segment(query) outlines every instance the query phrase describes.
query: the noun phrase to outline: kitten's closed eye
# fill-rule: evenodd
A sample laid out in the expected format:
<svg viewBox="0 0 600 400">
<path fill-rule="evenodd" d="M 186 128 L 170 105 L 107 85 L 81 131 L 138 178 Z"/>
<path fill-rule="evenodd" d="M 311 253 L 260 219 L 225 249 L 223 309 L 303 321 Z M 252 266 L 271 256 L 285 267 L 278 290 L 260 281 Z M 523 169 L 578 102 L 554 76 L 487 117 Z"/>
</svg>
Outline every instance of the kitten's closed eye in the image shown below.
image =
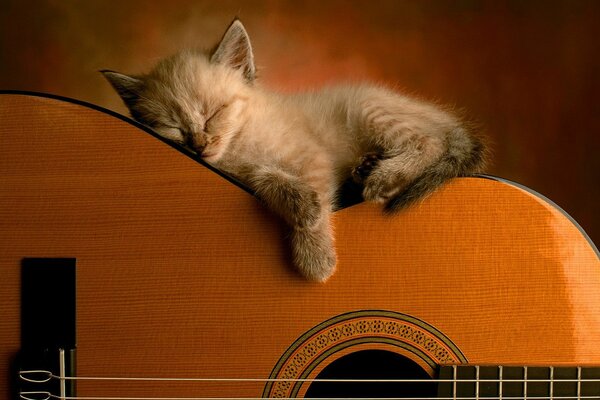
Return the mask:
<svg viewBox="0 0 600 400">
<path fill-rule="evenodd" d="M 185 145 L 186 139 L 180 128 L 174 126 L 164 125 L 158 125 L 153 127 L 156 132 L 160 134 L 164 138 L 171 141 L 178 143 L 176 144 Z"/>
<path fill-rule="evenodd" d="M 222 115 L 223 110 L 227 107 L 227 105 L 223 105 L 219 107 L 205 120 L 203 131 L 209 133 L 209 132 L 213 132 L 218 118 Z"/>
</svg>

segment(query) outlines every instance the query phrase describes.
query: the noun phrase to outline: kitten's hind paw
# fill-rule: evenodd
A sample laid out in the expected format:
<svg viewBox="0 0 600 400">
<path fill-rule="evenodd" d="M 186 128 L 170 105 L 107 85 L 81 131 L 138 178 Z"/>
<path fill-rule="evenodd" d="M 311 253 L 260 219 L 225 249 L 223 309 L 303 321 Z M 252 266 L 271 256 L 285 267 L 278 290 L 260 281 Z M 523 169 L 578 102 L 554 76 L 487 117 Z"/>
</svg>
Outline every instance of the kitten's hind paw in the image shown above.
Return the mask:
<svg viewBox="0 0 600 400">
<path fill-rule="evenodd" d="M 335 272 L 337 259 L 331 234 L 327 231 L 308 229 L 294 229 L 292 233 L 292 248 L 294 263 L 302 275 L 309 280 L 319 282 L 325 282 Z"/>
<path fill-rule="evenodd" d="M 382 158 L 383 158 L 381 154 L 372 152 L 366 154 L 362 157 L 359 165 L 355 167 L 352 171 L 352 176 L 353 180 L 357 183 L 363 183 Z"/>
</svg>

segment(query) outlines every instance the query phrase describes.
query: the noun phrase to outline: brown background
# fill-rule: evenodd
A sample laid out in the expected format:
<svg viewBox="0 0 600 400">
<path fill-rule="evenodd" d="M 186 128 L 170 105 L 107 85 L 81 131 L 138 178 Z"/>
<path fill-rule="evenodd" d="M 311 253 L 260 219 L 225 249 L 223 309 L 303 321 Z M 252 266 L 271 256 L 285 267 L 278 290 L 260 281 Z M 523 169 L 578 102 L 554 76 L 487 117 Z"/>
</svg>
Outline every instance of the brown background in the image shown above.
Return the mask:
<svg viewBox="0 0 600 400">
<path fill-rule="evenodd" d="M 97 71 L 106 68 L 132 73 L 144 71 L 158 59 L 187 46 L 211 47 L 235 15 L 240 17 L 251 35 L 262 83 L 278 90 L 290 91 L 337 81 L 371 80 L 385 83 L 425 98 L 455 105 L 477 120 L 495 145 L 490 173 L 525 184 L 550 198 L 574 217 L 595 241 L 600 243 L 600 222 L 597 213 L 600 196 L 600 109 L 598 100 L 600 64 L 600 1 L 339 1 L 159 1 L 74 1 L 37 1 L 1 0 L 0 5 L 0 89 L 32 90 L 72 97 L 125 113 L 124 107 Z"/>
</svg>

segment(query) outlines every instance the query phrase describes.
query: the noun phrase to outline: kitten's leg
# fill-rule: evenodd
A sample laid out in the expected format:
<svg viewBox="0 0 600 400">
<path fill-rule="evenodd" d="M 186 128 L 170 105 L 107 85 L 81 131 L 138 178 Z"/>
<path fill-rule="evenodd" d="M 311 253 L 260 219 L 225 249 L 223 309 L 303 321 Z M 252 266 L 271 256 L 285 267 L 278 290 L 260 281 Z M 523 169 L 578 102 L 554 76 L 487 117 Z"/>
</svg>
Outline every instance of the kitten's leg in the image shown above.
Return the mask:
<svg viewBox="0 0 600 400">
<path fill-rule="evenodd" d="M 421 175 L 426 168 L 436 162 L 440 157 L 443 151 L 442 143 L 434 138 L 423 135 L 412 134 L 410 138 L 399 139 L 392 147 L 379 154 L 377 161 L 363 181 L 364 185 L 363 195 L 366 200 L 381 203 L 385 203 L 401 193 L 407 186 Z"/>
<path fill-rule="evenodd" d="M 283 218 L 292 227 L 301 227 L 313 226 L 321 216 L 321 204 L 317 192 L 307 185 L 298 177 L 275 167 L 262 167 L 255 170 L 249 184 L 255 191 L 258 197 L 264 201 L 270 209 Z"/>
<path fill-rule="evenodd" d="M 363 88 L 359 93 L 362 98 L 356 104 L 356 124 L 360 129 L 362 147 L 368 151 L 376 151 L 381 157 L 362 180 L 364 185 L 363 196 L 366 200 L 385 203 L 388 210 L 396 210 L 411 204 L 429 194 L 450 178 L 467 175 L 477 172 L 483 167 L 485 148 L 481 140 L 472 134 L 459 118 L 434 105 L 416 100 L 377 88 Z"/>
<path fill-rule="evenodd" d="M 361 159 L 358 165 L 352 171 L 352 176 L 353 180 L 357 183 L 362 184 L 370 174 L 377 164 L 382 158 L 382 155 L 376 152 L 371 152 L 364 155 Z"/>
<path fill-rule="evenodd" d="M 371 172 L 364 181 L 364 188 L 363 195 L 365 199 L 386 204 L 388 210 L 399 210 L 430 194 L 450 178 L 468 175 L 479 171 L 484 163 L 484 145 L 478 138 L 468 135 L 466 131 L 461 128 L 455 128 L 441 138 L 424 134 L 413 134 L 403 140 L 397 145 L 386 151 Z"/>
<path fill-rule="evenodd" d="M 317 281 L 324 281 L 332 275 L 335 270 L 336 260 L 332 231 L 330 225 L 330 210 L 331 206 L 327 196 L 320 194 L 298 177 L 275 167 L 262 167 L 255 172 L 250 182 L 258 197 L 262 199 L 267 205 L 271 209 L 283 218 L 292 228 L 291 240 L 294 263 L 301 273 L 309 279 Z"/>
</svg>

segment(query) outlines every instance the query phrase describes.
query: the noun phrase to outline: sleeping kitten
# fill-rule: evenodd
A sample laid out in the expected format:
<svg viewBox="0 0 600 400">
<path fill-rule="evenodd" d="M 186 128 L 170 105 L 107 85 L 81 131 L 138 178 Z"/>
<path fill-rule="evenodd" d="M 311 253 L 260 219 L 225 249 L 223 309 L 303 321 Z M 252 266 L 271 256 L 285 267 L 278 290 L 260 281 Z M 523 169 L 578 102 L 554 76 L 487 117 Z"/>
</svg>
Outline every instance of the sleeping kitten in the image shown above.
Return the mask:
<svg viewBox="0 0 600 400">
<path fill-rule="evenodd" d="M 257 84 L 253 52 L 247 32 L 239 20 L 235 20 L 229 27 L 214 51 L 206 52 L 188 50 L 161 61 L 146 75 L 129 76 L 112 71 L 102 71 L 128 107 L 133 118 L 155 130 L 158 134 L 193 151 L 208 163 L 248 185 L 266 205 L 285 220 L 291 228 L 291 242 L 294 264 L 307 279 L 324 282 L 335 270 L 336 256 L 330 218 L 338 190 L 350 176 L 363 187 L 363 199 L 385 204 L 387 210 L 396 211 L 424 197 L 450 178 L 474 173 L 482 169 L 484 147 L 481 141 L 471 134 L 459 118 L 433 105 L 398 94 L 382 87 L 364 84 L 331 87 L 318 91 L 286 95 L 268 91 Z"/>
</svg>

